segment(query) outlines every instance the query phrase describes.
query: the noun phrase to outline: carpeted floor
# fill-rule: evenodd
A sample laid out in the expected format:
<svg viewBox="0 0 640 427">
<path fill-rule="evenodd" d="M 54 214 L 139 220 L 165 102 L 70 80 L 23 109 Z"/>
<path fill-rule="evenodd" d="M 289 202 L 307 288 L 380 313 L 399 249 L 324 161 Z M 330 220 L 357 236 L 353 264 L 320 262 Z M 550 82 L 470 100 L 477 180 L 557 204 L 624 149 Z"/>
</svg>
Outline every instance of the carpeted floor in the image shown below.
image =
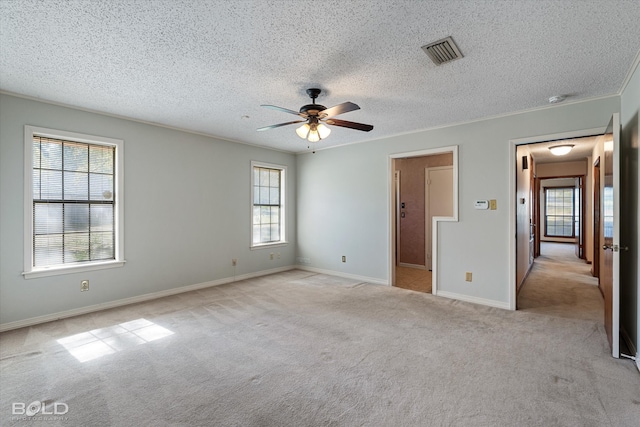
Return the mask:
<svg viewBox="0 0 640 427">
<path fill-rule="evenodd" d="M 541 254 L 536 260 L 518 295 L 517 303 L 518 309 L 533 313 L 537 313 L 572 318 L 576 318 L 604 322 L 604 302 L 598 286 L 598 280 L 590 274 L 590 265 L 575 256 L 575 245 L 561 243 L 541 242 Z"/>
<path fill-rule="evenodd" d="M 440 298 L 427 294 L 294 270 L 8 332 L 0 334 L 0 425 L 14 426 L 419 426 L 637 426 L 640 419 L 640 375 L 632 362 L 610 358 L 602 323 L 588 319 L 574 319 L 523 311 L 512 312 Z M 48 413 L 67 404 L 68 412 L 58 419 L 44 421 L 16 419 L 10 413 L 15 402 L 29 403 L 43 400 Z"/>
</svg>

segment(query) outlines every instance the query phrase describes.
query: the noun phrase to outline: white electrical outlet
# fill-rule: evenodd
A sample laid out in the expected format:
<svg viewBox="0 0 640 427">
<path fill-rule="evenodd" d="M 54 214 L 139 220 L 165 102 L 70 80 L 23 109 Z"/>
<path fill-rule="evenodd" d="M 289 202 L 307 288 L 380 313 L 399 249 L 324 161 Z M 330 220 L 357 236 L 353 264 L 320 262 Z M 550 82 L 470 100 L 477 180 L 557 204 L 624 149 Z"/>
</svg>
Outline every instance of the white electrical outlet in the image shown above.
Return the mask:
<svg viewBox="0 0 640 427">
<path fill-rule="evenodd" d="M 82 292 L 90 290 L 89 289 L 89 280 L 82 280 L 81 283 L 81 289 L 80 289 Z"/>
<path fill-rule="evenodd" d="M 274 258 L 274 253 L 272 253 L 274 252 L 270 253 L 270 260 L 273 260 Z"/>
</svg>

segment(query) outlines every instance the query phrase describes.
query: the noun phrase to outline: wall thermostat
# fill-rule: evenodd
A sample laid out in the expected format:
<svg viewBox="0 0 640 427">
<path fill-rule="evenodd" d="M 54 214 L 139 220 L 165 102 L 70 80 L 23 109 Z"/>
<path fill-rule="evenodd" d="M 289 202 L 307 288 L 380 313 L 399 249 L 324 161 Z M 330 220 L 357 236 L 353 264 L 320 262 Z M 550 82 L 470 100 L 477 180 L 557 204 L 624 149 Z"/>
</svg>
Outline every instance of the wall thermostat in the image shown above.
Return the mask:
<svg viewBox="0 0 640 427">
<path fill-rule="evenodd" d="M 474 203 L 474 208 L 480 210 L 485 210 L 489 209 L 489 201 L 487 200 L 476 200 Z"/>
</svg>

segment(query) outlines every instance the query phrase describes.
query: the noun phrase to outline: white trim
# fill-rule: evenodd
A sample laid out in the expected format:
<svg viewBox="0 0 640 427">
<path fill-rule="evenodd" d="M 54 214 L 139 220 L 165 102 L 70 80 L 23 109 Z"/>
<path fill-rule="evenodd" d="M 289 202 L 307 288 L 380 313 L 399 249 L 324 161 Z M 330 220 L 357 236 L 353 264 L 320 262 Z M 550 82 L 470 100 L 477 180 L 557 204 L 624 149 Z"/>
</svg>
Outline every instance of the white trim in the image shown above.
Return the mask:
<svg viewBox="0 0 640 427">
<path fill-rule="evenodd" d="M 252 250 L 263 248 L 285 245 L 289 243 L 286 239 L 286 207 L 286 180 L 288 176 L 287 171 L 287 166 L 252 160 L 251 162 L 250 175 L 250 243 L 249 248 Z M 280 171 L 280 240 L 275 242 L 261 243 L 253 243 L 253 229 L 254 185 L 254 171 L 255 167 L 272 169 Z"/>
<path fill-rule="evenodd" d="M 455 181 L 453 177 L 453 165 L 446 166 L 442 166 L 428 167 L 424 169 L 425 173 L 425 198 L 424 202 L 425 208 L 424 212 L 425 214 L 425 265 L 429 265 L 427 256 L 430 255 L 431 265 L 431 269 L 426 268 L 433 271 L 433 254 L 436 252 L 433 244 L 430 251 L 428 251 L 429 245 L 428 246 L 429 241 L 433 242 L 434 230 L 437 232 L 437 227 L 436 223 L 432 221 L 430 230 L 427 226 L 431 210 L 429 203 L 431 193 L 430 192 L 430 181 L 429 177 L 431 171 L 448 170 L 452 170 L 452 180 Z M 457 200 L 457 196 L 453 190 L 452 201 Z M 437 217 L 444 221 L 454 217 Z M 451 209 L 454 209 L 453 205 Z"/>
<path fill-rule="evenodd" d="M 509 220 L 507 237 L 508 241 L 509 255 L 508 291 L 509 295 L 508 310 L 516 310 L 516 264 L 517 260 L 516 251 L 516 208 L 517 204 L 516 195 L 516 171 L 517 165 L 516 152 L 517 146 L 521 145 L 545 142 L 545 141 L 568 139 L 604 134 L 606 127 L 588 129 L 558 133 L 518 138 L 509 140 L 509 210 Z"/>
<path fill-rule="evenodd" d="M 412 130 L 398 133 L 365 140 L 318 148 L 313 151 L 320 151 L 348 146 L 357 144 L 368 143 L 373 141 L 389 139 L 407 135 L 412 135 L 420 133 L 466 125 L 486 121 L 504 118 L 519 115 L 531 113 L 536 111 L 562 107 L 570 105 L 596 101 L 606 99 L 620 97 L 621 93 L 606 95 L 571 101 L 565 101 L 560 104 L 553 104 L 534 107 L 529 109 L 488 116 L 466 121 L 457 122 L 425 128 Z M 295 155 L 307 154 L 307 151 L 295 151 Z"/>
<path fill-rule="evenodd" d="M 301 152 L 291 151 L 247 142 L 219 136 L 212 134 L 164 124 L 130 117 L 106 112 L 102 111 L 78 106 L 21 94 L 4 90 L 0 90 L 0 94 L 28 100 L 62 107 L 84 112 L 100 115 L 113 118 L 162 128 L 215 139 L 221 141 L 235 143 L 278 152 L 290 154 L 296 154 Z"/>
<path fill-rule="evenodd" d="M 84 263 L 80 264 L 73 264 L 49 267 L 34 269 L 30 272 L 23 272 L 22 274 L 25 279 L 30 279 L 37 278 L 60 275 L 86 272 L 106 269 L 123 267 L 127 261 L 122 261 L 116 261 L 98 262 L 87 264 Z"/>
<path fill-rule="evenodd" d="M 125 264 L 124 253 L 124 140 L 39 127 L 28 125 L 24 125 L 24 191 L 23 195 L 24 205 L 24 222 L 23 265 L 24 269 L 22 274 L 24 278 L 33 278 L 95 270 L 114 267 L 121 267 Z M 34 135 L 84 143 L 114 147 L 116 155 L 115 164 L 114 185 L 115 189 L 114 202 L 116 210 L 114 219 L 115 227 L 115 259 L 111 261 L 101 261 L 85 262 L 81 264 L 65 264 L 41 268 L 33 268 L 33 198 L 32 181 L 33 159 L 33 139 Z"/>
<path fill-rule="evenodd" d="M 438 266 L 438 246 L 439 222 L 458 222 L 458 207 L 459 189 L 458 146 L 452 147 L 453 157 L 453 171 L 452 175 L 453 181 L 453 217 L 432 217 L 432 295 L 439 295 L 438 286 L 439 281 Z"/>
<path fill-rule="evenodd" d="M 640 50 L 639 50 L 632 65 L 627 74 L 624 80 L 618 93 L 618 96 L 622 96 L 623 93 L 626 89 L 633 75 L 640 64 Z"/>
<path fill-rule="evenodd" d="M 147 301 L 192 291 L 239 281 L 286 271 L 299 268 L 297 266 L 291 265 L 257 272 L 253 273 L 249 273 L 233 277 L 229 277 L 201 283 L 169 289 L 103 303 L 36 317 L 26 319 L 18 321 L 4 323 L 0 324 L 0 332 L 26 327 L 48 322 L 104 310 Z"/>
<path fill-rule="evenodd" d="M 316 273 L 329 275 L 351 279 L 372 284 L 390 286 L 389 282 L 382 279 L 375 278 L 364 276 L 351 274 L 338 271 L 323 269 L 301 265 L 297 265 L 295 268 L 302 270 Z"/>
<path fill-rule="evenodd" d="M 509 303 L 476 297 L 444 291 L 440 291 L 437 296 L 439 296 L 451 299 L 467 302 L 481 305 L 498 308 L 506 310 L 510 310 Z"/>
<path fill-rule="evenodd" d="M 405 263 L 400 262 L 398 265 L 400 267 L 415 268 L 413 269 L 427 270 L 427 267 L 424 265 L 419 265 L 415 264 Z"/>
<path fill-rule="evenodd" d="M 469 120 L 407 131 L 365 140 L 325 147 L 316 148 L 312 151 L 319 151 L 375 141 L 393 138 L 402 136 L 476 123 L 484 121 L 498 119 L 523 114 L 527 114 L 535 111 L 553 108 L 558 108 L 569 105 L 589 102 L 616 97 L 620 97 L 630 80 L 640 57 L 640 53 L 639 55 L 627 76 L 619 93 L 594 97 L 572 101 L 565 101 L 561 104 L 545 105 L 528 109 Z M 297 155 L 309 154 L 309 150 L 292 151 L 233 139 L 212 134 L 164 124 L 156 122 L 142 120 L 74 105 L 30 96 L 4 90 L 0 90 L 0 94 L 47 104 L 54 105 L 76 110 L 143 124 L 211 138 L 227 142 L 236 143 L 268 150 Z"/>
<path fill-rule="evenodd" d="M 440 222 L 458 222 L 458 206 L 459 188 L 458 145 L 450 146 L 399 153 L 389 154 L 388 167 L 389 184 L 387 200 L 389 224 L 388 228 L 389 256 L 388 283 L 393 283 L 394 278 L 396 245 L 394 233 L 394 204 L 392 204 L 393 196 L 395 189 L 393 163 L 393 159 L 428 156 L 446 153 L 452 153 L 453 171 L 453 189 L 454 193 L 453 200 L 454 205 L 453 210 L 454 215 L 451 217 L 433 217 L 432 256 L 432 294 L 437 296 L 437 285 L 438 281 L 437 266 L 437 256 L 438 228 L 437 224 Z"/>
</svg>

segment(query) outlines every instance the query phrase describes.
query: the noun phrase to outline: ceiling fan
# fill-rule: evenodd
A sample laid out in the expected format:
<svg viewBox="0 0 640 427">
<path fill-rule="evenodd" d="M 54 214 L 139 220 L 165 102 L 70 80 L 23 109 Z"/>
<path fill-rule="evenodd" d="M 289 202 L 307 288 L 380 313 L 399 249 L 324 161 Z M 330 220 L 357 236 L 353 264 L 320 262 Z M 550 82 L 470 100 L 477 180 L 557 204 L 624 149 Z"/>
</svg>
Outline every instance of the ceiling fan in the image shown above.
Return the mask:
<svg viewBox="0 0 640 427">
<path fill-rule="evenodd" d="M 311 142 L 316 142 L 327 137 L 332 130 L 325 125 L 339 126 L 367 132 L 373 129 L 372 125 L 365 124 L 336 119 L 334 117 L 340 114 L 360 109 L 357 104 L 350 102 L 345 102 L 329 108 L 314 102 L 321 92 L 321 89 L 315 88 L 306 89 L 307 94 L 311 97 L 313 103 L 302 106 L 298 112 L 288 109 L 272 105 L 260 105 L 263 107 L 269 108 L 299 116 L 304 119 L 267 126 L 256 130 L 261 131 L 298 123 L 305 123 L 296 129 L 298 136 Z"/>
</svg>

